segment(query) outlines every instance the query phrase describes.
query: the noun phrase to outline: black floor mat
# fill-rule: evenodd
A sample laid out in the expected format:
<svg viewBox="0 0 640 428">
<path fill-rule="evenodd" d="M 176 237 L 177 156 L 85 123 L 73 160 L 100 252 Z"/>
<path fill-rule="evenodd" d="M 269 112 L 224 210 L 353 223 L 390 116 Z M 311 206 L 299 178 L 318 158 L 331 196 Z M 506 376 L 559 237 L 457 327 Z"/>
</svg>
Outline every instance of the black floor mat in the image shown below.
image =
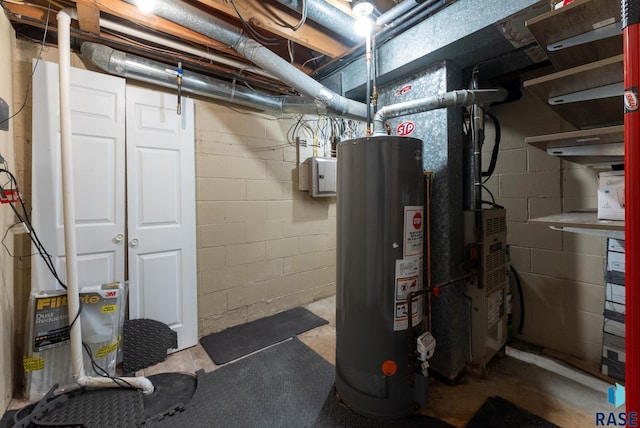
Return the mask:
<svg viewBox="0 0 640 428">
<path fill-rule="evenodd" d="M 305 331 L 329 323 L 302 307 L 298 307 L 281 313 L 227 329 L 201 338 L 200 342 L 211 358 L 217 364 L 223 364 L 285 340 Z"/>
<path fill-rule="evenodd" d="M 488 427 L 503 428 L 559 428 L 558 426 L 500 397 L 497 396 L 488 398 L 465 427 L 468 428 L 484 428 Z"/>
<path fill-rule="evenodd" d="M 397 419 L 372 419 L 358 414 L 349 409 L 339 402 L 336 397 L 334 391 L 331 391 L 326 400 L 318 418 L 313 424 L 312 428 L 353 428 L 357 427 L 368 428 L 413 428 L 417 427 L 434 428 L 453 428 L 453 426 L 439 419 L 430 416 L 422 415 L 413 415 L 408 417 Z"/>
<path fill-rule="evenodd" d="M 251 427 L 310 427 L 318 417 L 326 398 L 333 388 L 335 368 L 312 350 L 295 338 L 205 374 L 199 371 L 197 390 L 182 412 L 176 412 L 171 416 L 147 421 L 146 426 L 159 427 L 232 427 L 236 428 Z"/>
</svg>

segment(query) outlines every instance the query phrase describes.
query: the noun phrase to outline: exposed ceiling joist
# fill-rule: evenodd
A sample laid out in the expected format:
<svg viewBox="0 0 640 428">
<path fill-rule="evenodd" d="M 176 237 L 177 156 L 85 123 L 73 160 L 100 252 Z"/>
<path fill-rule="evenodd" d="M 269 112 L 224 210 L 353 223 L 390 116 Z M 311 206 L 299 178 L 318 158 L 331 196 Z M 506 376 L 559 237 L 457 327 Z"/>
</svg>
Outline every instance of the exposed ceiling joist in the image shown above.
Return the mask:
<svg viewBox="0 0 640 428">
<path fill-rule="evenodd" d="M 87 32 L 98 35 L 100 34 L 100 10 L 94 6 L 88 3 L 83 0 L 78 0 L 76 3 L 76 9 L 77 7 L 79 25 L 80 29 Z"/>
</svg>

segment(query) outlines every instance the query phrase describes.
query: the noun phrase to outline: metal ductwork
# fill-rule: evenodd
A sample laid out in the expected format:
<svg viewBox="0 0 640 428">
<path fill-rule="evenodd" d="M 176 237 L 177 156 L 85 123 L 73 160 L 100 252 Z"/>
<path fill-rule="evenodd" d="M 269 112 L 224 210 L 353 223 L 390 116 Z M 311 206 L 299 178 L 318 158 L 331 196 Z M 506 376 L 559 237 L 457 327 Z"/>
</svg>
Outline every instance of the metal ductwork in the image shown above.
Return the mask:
<svg viewBox="0 0 640 428">
<path fill-rule="evenodd" d="M 346 98 L 330 90 L 254 40 L 242 34 L 239 29 L 184 2 L 171 0 L 156 0 L 154 7 L 154 14 L 168 20 L 228 45 L 246 58 L 297 90 L 301 93 L 314 99 L 339 114 L 362 118 L 366 117 L 366 105 Z M 129 3 L 135 4 L 135 0 L 125 0 Z"/>
<path fill-rule="evenodd" d="M 386 120 L 391 118 L 434 110 L 439 108 L 468 106 L 474 104 L 487 104 L 504 100 L 508 94 L 506 90 L 502 88 L 495 89 L 469 90 L 457 90 L 434 96 L 422 98 L 383 107 L 375 114 L 373 122 L 374 127 L 373 136 L 387 136 L 384 124 Z"/>
<path fill-rule="evenodd" d="M 353 17 L 343 12 L 324 0 L 276 0 L 280 3 L 300 13 L 303 17 L 307 17 L 322 26 L 338 34 L 355 43 L 361 43 L 363 39 L 355 30 Z"/>
<path fill-rule="evenodd" d="M 329 115 L 337 113 L 307 97 L 293 96 L 274 96 L 261 93 L 201 74 L 184 71 L 182 79 L 182 92 L 228 102 L 254 109 L 306 114 Z M 84 42 L 81 48 L 82 55 L 92 63 L 101 69 L 111 74 L 158 85 L 171 89 L 176 88 L 176 75 L 172 72 L 176 66 L 158 62 L 127 53 L 115 50 L 107 46 L 89 42 Z M 357 120 L 363 118 L 354 116 Z"/>
</svg>

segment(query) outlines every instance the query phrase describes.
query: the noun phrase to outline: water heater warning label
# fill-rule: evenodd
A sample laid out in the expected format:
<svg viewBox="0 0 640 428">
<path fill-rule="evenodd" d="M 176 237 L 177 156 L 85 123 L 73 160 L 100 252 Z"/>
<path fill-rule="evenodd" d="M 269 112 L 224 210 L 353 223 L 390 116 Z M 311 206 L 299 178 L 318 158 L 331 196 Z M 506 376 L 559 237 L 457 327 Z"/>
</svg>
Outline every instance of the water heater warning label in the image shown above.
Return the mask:
<svg viewBox="0 0 640 428">
<path fill-rule="evenodd" d="M 423 206 L 404 206 L 404 234 L 403 257 L 418 256 L 423 253 Z"/>
<path fill-rule="evenodd" d="M 395 290 L 394 307 L 394 331 L 405 330 L 408 326 L 409 309 L 407 300 L 408 294 L 422 289 L 422 279 L 421 277 L 422 257 L 411 257 L 400 260 L 396 260 Z M 413 299 L 411 306 L 412 325 L 418 324 L 422 319 L 422 296 Z"/>
</svg>

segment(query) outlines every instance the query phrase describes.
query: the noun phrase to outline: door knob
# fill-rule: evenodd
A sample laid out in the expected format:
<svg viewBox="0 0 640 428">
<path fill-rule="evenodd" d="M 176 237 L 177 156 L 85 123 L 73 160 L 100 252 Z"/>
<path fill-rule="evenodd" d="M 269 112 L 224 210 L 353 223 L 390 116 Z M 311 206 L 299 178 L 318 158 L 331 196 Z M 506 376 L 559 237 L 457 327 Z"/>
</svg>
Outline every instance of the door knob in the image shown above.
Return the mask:
<svg viewBox="0 0 640 428">
<path fill-rule="evenodd" d="M 139 241 L 137 238 L 135 238 L 131 240 L 129 244 L 131 248 L 132 247 L 136 247 L 138 245 Z"/>
<path fill-rule="evenodd" d="M 124 234 L 120 233 L 115 236 L 113 240 L 115 244 L 116 243 L 119 243 L 123 241 L 124 239 Z"/>
</svg>

